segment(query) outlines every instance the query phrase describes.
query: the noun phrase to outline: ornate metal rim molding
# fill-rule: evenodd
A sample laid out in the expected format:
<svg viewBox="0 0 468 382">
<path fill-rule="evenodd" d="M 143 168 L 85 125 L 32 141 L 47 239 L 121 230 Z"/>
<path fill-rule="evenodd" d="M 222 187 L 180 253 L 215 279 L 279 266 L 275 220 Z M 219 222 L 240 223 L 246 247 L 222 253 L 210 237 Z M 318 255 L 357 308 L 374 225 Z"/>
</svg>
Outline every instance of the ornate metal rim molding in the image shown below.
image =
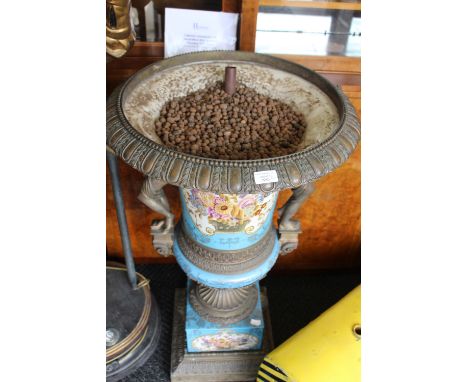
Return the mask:
<svg viewBox="0 0 468 382">
<path fill-rule="evenodd" d="M 181 249 L 184 256 L 192 263 L 201 269 L 209 272 L 221 274 L 239 274 L 247 272 L 255 268 L 266 260 L 272 253 L 275 243 L 276 232 L 273 227 L 265 234 L 263 238 L 253 245 L 244 249 L 232 251 L 219 250 L 215 250 L 199 244 L 188 235 L 181 224 L 176 225 L 176 239 Z"/>
<path fill-rule="evenodd" d="M 150 65 L 140 70 L 114 91 L 107 102 L 107 145 L 129 165 L 146 175 L 180 187 L 193 188 L 219 193 L 247 193 L 270 192 L 297 187 L 315 180 L 325 175 L 344 163 L 357 146 L 360 136 L 360 127 L 355 111 L 349 100 L 340 90 L 319 74 L 302 66 L 276 57 L 248 52 L 213 51 L 209 52 L 190 53 L 170 58 Z M 224 160 L 204 158 L 175 151 L 148 139 L 134 129 L 126 118 L 123 111 L 123 101 L 126 91 L 149 76 L 166 69 L 188 64 L 214 61 L 245 62 L 268 66 L 296 75 L 316 85 L 329 96 L 336 106 L 340 116 L 340 123 L 338 128 L 329 138 L 315 146 L 311 146 L 299 152 L 280 157 L 254 160 Z M 254 180 L 254 171 L 276 170 L 279 182 L 257 185 Z"/>
</svg>

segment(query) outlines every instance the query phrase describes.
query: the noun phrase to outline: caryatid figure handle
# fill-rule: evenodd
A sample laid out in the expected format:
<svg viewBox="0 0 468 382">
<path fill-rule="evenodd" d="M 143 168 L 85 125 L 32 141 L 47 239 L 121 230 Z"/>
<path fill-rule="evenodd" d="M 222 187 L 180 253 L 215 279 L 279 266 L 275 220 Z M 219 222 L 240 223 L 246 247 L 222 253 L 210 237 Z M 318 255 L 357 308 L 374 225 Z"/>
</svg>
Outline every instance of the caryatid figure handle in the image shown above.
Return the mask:
<svg viewBox="0 0 468 382">
<path fill-rule="evenodd" d="M 163 187 L 166 183 L 155 178 L 147 177 L 144 182 L 141 190 L 138 199 L 150 209 L 163 215 L 165 218 L 161 220 L 154 220 L 151 227 L 151 232 L 153 236 L 153 246 L 162 256 L 168 256 L 172 254 L 172 249 L 174 234 L 174 216 L 171 211 L 169 203 L 166 195 L 164 192 Z"/>
<path fill-rule="evenodd" d="M 278 211 L 279 220 L 278 221 L 279 240 L 281 245 L 280 252 L 283 255 L 291 252 L 297 248 L 298 244 L 298 236 L 301 231 L 300 221 L 291 218 L 297 213 L 309 196 L 314 190 L 315 188 L 313 183 L 308 183 L 293 189 L 292 190 L 292 194 L 285 204 Z"/>
</svg>

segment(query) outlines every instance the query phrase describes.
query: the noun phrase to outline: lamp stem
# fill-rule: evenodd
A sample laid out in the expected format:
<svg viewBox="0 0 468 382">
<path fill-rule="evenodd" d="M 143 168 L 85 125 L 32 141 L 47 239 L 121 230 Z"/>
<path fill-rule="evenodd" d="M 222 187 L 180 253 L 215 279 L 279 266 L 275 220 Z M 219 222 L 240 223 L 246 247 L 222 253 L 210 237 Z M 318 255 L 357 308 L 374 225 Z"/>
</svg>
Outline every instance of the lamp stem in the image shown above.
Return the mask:
<svg viewBox="0 0 468 382">
<path fill-rule="evenodd" d="M 106 150 L 106 155 L 109 166 L 111 176 L 114 199 L 116 208 L 122 244 L 129 282 L 134 290 L 137 286 L 137 279 L 130 241 L 127 222 L 125 212 L 125 208 L 120 183 L 120 181 L 116 156 L 112 153 Z"/>
</svg>

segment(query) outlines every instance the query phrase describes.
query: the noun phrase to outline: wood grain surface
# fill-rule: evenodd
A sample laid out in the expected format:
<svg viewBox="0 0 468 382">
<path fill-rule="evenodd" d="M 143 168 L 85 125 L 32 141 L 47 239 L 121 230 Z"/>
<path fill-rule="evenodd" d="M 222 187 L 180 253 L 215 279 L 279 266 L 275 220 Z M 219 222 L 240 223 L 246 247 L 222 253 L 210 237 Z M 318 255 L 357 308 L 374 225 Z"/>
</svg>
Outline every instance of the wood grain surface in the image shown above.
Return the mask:
<svg viewBox="0 0 468 382">
<path fill-rule="evenodd" d="M 240 19 L 240 30 L 239 45 L 239 49 L 243 51 L 255 51 L 255 42 L 256 30 L 257 16 L 259 5 L 259 0 L 242 0 Z"/>
<path fill-rule="evenodd" d="M 281 0 L 260 0 L 259 2 L 260 6 L 282 7 L 303 8 L 335 9 L 340 10 L 350 10 L 361 11 L 361 3 L 333 1 L 303 1 Z"/>
</svg>

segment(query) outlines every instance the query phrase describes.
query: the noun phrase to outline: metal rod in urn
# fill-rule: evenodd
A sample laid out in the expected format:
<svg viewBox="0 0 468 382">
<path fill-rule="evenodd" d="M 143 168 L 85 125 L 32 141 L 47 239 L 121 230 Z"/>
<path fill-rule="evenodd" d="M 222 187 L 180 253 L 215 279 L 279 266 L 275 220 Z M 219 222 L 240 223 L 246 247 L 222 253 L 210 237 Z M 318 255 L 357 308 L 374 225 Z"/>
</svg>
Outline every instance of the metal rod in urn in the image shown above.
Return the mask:
<svg viewBox="0 0 468 382">
<path fill-rule="evenodd" d="M 224 89 L 227 94 L 231 95 L 235 93 L 237 84 L 236 79 L 236 67 L 231 66 L 227 66 L 225 69 Z"/>
</svg>

